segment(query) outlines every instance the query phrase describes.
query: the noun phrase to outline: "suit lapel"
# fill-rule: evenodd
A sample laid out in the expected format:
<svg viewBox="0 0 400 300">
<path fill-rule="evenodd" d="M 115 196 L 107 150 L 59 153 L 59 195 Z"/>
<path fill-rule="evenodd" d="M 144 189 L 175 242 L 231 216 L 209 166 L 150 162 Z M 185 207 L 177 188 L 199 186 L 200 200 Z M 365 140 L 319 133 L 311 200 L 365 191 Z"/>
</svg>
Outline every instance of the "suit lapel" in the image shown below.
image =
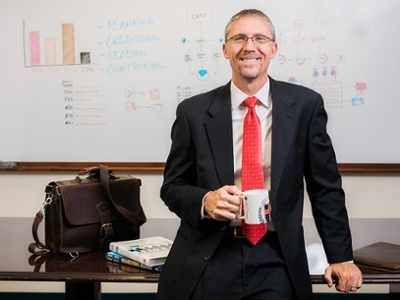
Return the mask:
<svg viewBox="0 0 400 300">
<path fill-rule="evenodd" d="M 230 88 L 230 82 L 222 88 L 221 89 L 210 106 L 208 112 L 212 118 L 205 124 L 206 131 L 209 139 L 210 146 L 213 156 L 214 162 L 221 186 L 229 184 L 231 186 L 234 182 L 233 149 L 232 124 L 231 98 Z"/>
<path fill-rule="evenodd" d="M 289 93 L 281 87 L 279 83 L 270 78 L 271 84 L 270 86 L 272 95 L 273 106 L 272 137 L 272 143 L 271 176 L 271 199 L 275 199 L 275 195 L 279 187 L 283 171 L 289 152 L 290 148 L 292 145 L 293 136 L 295 131 L 297 111 L 293 106 L 295 101 Z"/>
</svg>

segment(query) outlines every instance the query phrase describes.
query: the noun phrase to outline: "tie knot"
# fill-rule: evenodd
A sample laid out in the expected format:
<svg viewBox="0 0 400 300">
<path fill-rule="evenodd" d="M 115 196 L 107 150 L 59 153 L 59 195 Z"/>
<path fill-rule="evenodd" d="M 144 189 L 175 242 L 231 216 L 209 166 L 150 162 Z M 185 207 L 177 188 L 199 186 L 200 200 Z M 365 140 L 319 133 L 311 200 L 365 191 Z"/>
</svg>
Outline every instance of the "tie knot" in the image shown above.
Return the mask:
<svg viewBox="0 0 400 300">
<path fill-rule="evenodd" d="M 257 104 L 259 100 L 256 97 L 252 96 L 253 97 L 249 97 L 244 100 L 244 104 L 249 108 L 254 108 L 256 104 Z"/>
</svg>

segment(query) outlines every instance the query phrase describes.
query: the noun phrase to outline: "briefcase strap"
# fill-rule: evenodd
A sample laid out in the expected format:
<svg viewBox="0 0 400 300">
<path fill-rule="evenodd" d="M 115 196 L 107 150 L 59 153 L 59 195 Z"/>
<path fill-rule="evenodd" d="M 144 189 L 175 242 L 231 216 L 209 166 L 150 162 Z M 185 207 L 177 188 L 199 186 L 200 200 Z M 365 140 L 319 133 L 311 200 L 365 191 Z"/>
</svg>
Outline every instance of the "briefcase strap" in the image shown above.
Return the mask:
<svg viewBox="0 0 400 300">
<path fill-rule="evenodd" d="M 50 252 L 46 245 L 41 242 L 38 236 L 38 228 L 44 217 L 43 208 L 39 211 L 38 211 L 34 219 L 34 221 L 32 227 L 32 235 L 34 239 L 35 242 L 31 243 L 28 248 L 29 252 L 36 255 L 42 255 L 46 254 Z"/>
<path fill-rule="evenodd" d="M 111 202 L 119 213 L 123 214 L 122 215 L 133 223 L 138 225 L 139 226 L 143 225 L 147 220 L 142 207 L 141 208 L 140 202 L 138 203 L 140 207 L 140 210 L 138 214 L 136 214 L 115 202 L 111 195 L 110 191 L 109 180 L 109 170 L 107 166 L 103 165 L 99 165 L 100 171 L 100 184 L 103 192 L 106 196 Z"/>
<path fill-rule="evenodd" d="M 99 242 L 100 244 L 100 249 L 102 248 L 104 244 L 108 243 L 114 234 L 114 230 L 113 229 L 112 224 L 110 221 L 110 207 L 108 203 L 102 202 L 96 206 L 96 209 L 99 215 L 101 223 L 100 236 Z"/>
</svg>

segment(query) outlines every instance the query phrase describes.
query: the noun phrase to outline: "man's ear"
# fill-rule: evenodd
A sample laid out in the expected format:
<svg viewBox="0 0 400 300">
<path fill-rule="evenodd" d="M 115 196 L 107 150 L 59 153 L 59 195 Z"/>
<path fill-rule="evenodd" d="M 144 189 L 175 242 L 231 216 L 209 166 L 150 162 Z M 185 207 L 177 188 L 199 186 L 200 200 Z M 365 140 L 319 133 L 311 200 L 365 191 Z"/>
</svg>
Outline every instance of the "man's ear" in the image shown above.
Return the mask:
<svg viewBox="0 0 400 300">
<path fill-rule="evenodd" d="M 227 51 L 228 51 L 227 48 L 226 43 L 223 43 L 222 46 L 222 51 L 225 58 L 228 59 L 229 57 Z"/>
<path fill-rule="evenodd" d="M 271 59 L 275 58 L 276 54 L 277 56 L 278 48 L 278 44 L 275 42 L 274 42 L 271 49 Z"/>
</svg>

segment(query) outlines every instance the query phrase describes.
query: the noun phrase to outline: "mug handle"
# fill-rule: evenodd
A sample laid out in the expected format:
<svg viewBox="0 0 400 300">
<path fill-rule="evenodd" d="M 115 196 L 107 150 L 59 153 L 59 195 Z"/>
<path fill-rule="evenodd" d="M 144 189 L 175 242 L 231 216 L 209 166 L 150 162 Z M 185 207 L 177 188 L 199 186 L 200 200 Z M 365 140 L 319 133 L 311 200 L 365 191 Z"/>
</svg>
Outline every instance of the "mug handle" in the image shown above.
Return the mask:
<svg viewBox="0 0 400 300">
<path fill-rule="evenodd" d="M 242 200 L 244 200 L 244 196 L 239 196 L 240 200 L 241 198 L 241 203 L 239 213 L 236 218 L 242 220 L 246 219 L 245 218 L 244 214 L 243 213 L 243 208 L 245 204 L 243 203 L 246 203 Z"/>
</svg>

